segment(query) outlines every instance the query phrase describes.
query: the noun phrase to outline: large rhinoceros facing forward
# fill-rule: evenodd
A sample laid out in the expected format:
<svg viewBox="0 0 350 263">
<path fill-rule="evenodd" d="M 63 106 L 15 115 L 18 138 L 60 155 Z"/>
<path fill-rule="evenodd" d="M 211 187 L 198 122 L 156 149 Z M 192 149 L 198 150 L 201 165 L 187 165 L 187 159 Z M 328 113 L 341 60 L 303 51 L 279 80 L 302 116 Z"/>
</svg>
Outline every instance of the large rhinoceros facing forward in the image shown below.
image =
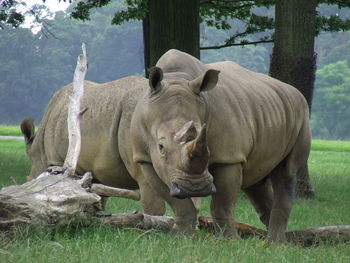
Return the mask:
<svg viewBox="0 0 350 263">
<path fill-rule="evenodd" d="M 131 125 L 132 145 L 134 161 L 140 165 L 142 172 L 173 208 L 179 227 L 185 231 L 190 231 L 194 228 L 196 219 L 196 210 L 188 197 L 203 196 L 212 194 L 211 211 L 217 230 L 229 236 L 237 236 L 233 223 L 233 212 L 240 188 L 244 188 L 264 222 L 268 227 L 269 240 L 284 241 L 285 237 L 284 233 L 290 213 L 296 172 L 307 160 L 310 149 L 310 135 L 308 106 L 302 94 L 292 87 L 273 78 L 247 70 L 232 62 L 223 62 L 205 65 L 198 60 L 184 53 L 174 50 L 170 50 L 160 58 L 156 66 L 150 72 L 149 84 L 150 88 L 139 101 L 134 112 Z M 271 179 L 273 191 L 264 181 L 267 176 Z"/>
</svg>

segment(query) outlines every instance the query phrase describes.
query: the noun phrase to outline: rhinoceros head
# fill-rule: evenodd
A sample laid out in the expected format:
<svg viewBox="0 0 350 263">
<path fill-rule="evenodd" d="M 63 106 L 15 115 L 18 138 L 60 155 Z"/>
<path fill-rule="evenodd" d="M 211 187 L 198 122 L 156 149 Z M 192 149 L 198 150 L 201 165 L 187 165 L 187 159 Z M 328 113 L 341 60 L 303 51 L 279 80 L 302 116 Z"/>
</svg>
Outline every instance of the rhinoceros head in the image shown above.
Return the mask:
<svg viewBox="0 0 350 263">
<path fill-rule="evenodd" d="M 208 105 L 202 93 L 215 87 L 218 80 L 218 70 L 209 70 L 204 74 L 191 81 L 175 77 L 163 79 L 163 73 L 160 68 L 155 67 L 150 70 L 149 84 L 150 92 L 137 107 L 135 113 L 138 117 L 139 125 L 132 125 L 132 133 L 137 134 L 133 140 L 134 160 L 140 163 L 148 163 L 152 165 L 156 173 L 169 188 L 171 196 L 179 198 L 206 196 L 216 192 L 212 177 L 208 170 L 208 165 L 210 153 L 208 146 L 207 132 Z"/>
</svg>

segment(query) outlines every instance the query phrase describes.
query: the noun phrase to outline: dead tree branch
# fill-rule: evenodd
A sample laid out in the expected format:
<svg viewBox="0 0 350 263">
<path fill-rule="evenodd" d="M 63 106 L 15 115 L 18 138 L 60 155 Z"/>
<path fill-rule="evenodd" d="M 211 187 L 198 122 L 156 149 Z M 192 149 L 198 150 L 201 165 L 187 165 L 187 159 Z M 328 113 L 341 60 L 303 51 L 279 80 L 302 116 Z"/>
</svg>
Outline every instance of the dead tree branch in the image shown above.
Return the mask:
<svg viewBox="0 0 350 263">
<path fill-rule="evenodd" d="M 72 94 L 69 97 L 70 102 L 68 112 L 68 130 L 69 144 L 67 153 L 65 161 L 63 166 L 67 169 L 65 175 L 70 177 L 74 176 L 77 163 L 80 151 L 81 145 L 80 122 L 81 113 L 80 106 L 80 102 L 84 92 L 84 82 L 87 69 L 88 65 L 87 57 L 87 53 L 85 44 L 83 42 L 82 46 L 83 54 L 78 55 L 77 64 L 74 74 Z"/>
</svg>

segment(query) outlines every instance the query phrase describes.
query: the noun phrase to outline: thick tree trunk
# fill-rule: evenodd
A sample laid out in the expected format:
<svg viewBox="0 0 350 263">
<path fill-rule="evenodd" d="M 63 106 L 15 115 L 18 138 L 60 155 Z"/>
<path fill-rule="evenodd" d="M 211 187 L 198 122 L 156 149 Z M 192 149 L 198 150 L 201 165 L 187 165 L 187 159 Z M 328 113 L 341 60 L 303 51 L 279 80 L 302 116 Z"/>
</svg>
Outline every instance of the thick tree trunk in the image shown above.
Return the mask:
<svg viewBox="0 0 350 263">
<path fill-rule="evenodd" d="M 146 73 L 148 68 L 154 66 L 160 57 L 170 49 L 177 49 L 185 52 L 199 58 L 200 54 L 199 47 L 199 0 L 148 0 L 149 14 L 143 23 L 145 56 L 145 61 Z"/>
<path fill-rule="evenodd" d="M 308 103 L 311 112 L 312 100 L 314 85 L 316 66 L 316 56 L 314 52 L 315 21 L 317 1 L 313 0 L 306 1 L 300 0 L 290 0 L 286 1 L 280 0 L 276 0 L 276 14 L 275 19 L 276 25 L 275 29 L 274 46 L 270 68 L 270 75 L 297 88 L 305 97 Z M 314 196 L 306 164 L 297 175 L 297 196 L 302 197 L 312 197 Z"/>
<path fill-rule="evenodd" d="M 150 45 L 149 20 L 149 15 L 148 13 L 145 19 L 144 17 L 143 24 L 143 34 L 144 52 L 144 63 L 145 73 L 145 77 L 148 78 L 149 74 L 148 70 L 150 67 Z"/>
</svg>

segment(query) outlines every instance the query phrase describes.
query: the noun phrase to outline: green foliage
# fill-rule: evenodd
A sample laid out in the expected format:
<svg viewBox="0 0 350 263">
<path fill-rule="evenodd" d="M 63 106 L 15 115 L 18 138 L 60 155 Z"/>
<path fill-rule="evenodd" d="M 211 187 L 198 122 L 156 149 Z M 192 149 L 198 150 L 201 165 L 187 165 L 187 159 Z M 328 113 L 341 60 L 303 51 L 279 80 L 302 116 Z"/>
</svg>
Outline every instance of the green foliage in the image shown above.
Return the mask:
<svg viewBox="0 0 350 263">
<path fill-rule="evenodd" d="M 316 30 L 317 34 L 318 35 L 320 31 L 335 32 L 341 31 L 345 31 L 350 30 L 350 20 L 342 20 L 339 16 L 335 15 L 331 15 L 333 16 L 326 17 L 322 17 L 318 16 L 316 20 L 316 24 L 317 28 Z"/>
<path fill-rule="evenodd" d="M 221 30 L 229 30 L 233 29 L 233 25 L 232 21 L 237 20 L 241 21 L 241 27 L 233 32 L 221 45 L 212 46 L 218 48 L 230 46 L 273 42 L 274 17 L 273 13 L 275 0 L 230 1 L 220 0 L 198 0 L 200 4 L 200 15 L 201 21 L 210 27 L 214 27 Z M 350 2 L 343 0 L 319 0 L 319 6 L 321 7 L 317 13 L 316 21 L 316 36 L 322 31 L 334 32 L 350 30 L 350 19 L 347 17 L 342 17 L 338 15 L 339 9 L 350 7 Z M 132 20 L 141 20 L 145 18 L 147 14 L 147 0 L 125 0 L 126 9 L 116 11 L 111 21 L 113 24 L 120 25 L 125 22 Z M 17 27 L 24 21 L 24 17 L 22 13 L 14 8 L 18 3 L 18 1 L 6 0 L 1 3 L 0 20 L 0 26 L 3 27 L 7 25 Z M 71 13 L 72 17 L 83 21 L 90 20 L 91 9 L 103 7 L 112 3 L 110 0 L 87 0 L 85 1 L 78 1 Z M 327 5 L 337 7 L 332 14 L 322 14 L 322 6 Z M 257 33 L 261 34 L 257 37 Z"/>
<path fill-rule="evenodd" d="M 110 26 L 110 19 L 115 11 L 122 8 L 121 2 L 114 2 L 110 8 L 100 8 L 93 12 L 91 16 L 93 22 L 80 22 L 70 19 L 66 13 L 57 12 L 54 20 L 43 20 L 49 26 L 34 34 L 28 29 L 23 28 L 0 30 L 0 123 L 18 123 L 26 117 L 33 117 L 39 121 L 49 100 L 54 92 L 72 81 L 77 57 L 81 52 L 81 43 L 85 42 L 88 48 L 89 58 L 89 69 L 86 78 L 96 82 L 106 82 L 126 76 L 143 73 L 143 56 L 142 35 L 140 23 L 126 23 L 121 27 Z M 48 36 L 48 28 L 52 34 Z"/>
<path fill-rule="evenodd" d="M 24 22 L 24 14 L 21 13 L 16 11 L 16 6 L 18 5 L 18 1 L 10 0 L 3 0 L 5 1 L 0 1 L 0 29 L 4 29 L 6 26 L 10 26 L 16 28 Z"/>
<path fill-rule="evenodd" d="M 340 139 L 346 139 L 350 137 L 349 131 L 350 127 L 350 107 L 349 109 L 350 101 L 350 69 L 345 61 L 340 61 L 335 63 L 327 65 L 323 68 L 317 71 L 316 87 L 313 105 L 312 125 L 314 129 L 314 136 Z"/>
<path fill-rule="evenodd" d="M 215 237 L 199 230 L 196 237 L 192 239 L 167 233 L 159 233 L 155 231 L 148 231 L 142 232 L 129 229 L 121 230 L 116 230 L 106 227 L 96 225 L 91 227 L 76 229 L 72 228 L 62 232 L 50 232 L 18 231 L 10 239 L 0 232 L 0 262 L 17 263 L 42 262 L 177 262 L 281 262 L 348 262 L 350 257 L 349 244 L 323 244 L 305 249 L 295 245 L 279 245 L 273 244 L 265 248 L 257 247 L 261 240 L 254 238 L 241 241 L 233 241 Z M 316 151 L 311 153 L 309 164 L 311 177 L 317 197 L 313 200 L 295 200 L 288 226 L 288 230 L 299 229 L 309 227 L 349 223 L 350 213 L 348 206 L 350 199 L 348 188 L 350 184 L 350 153 Z M 11 181 L 10 176 L 18 175 L 15 180 L 19 183 L 23 183 L 29 171 L 29 166 L 24 153 L 24 143 L 19 141 L 0 140 L 0 186 L 9 185 Z M 241 194 L 237 205 L 236 212 L 237 220 L 262 227 L 257 216 L 247 198 Z M 140 210 L 140 203 L 111 197 L 107 204 L 107 211 L 115 213 L 130 212 L 136 209 Z M 200 214 L 209 216 L 209 204 L 210 198 L 205 198 Z"/>
<path fill-rule="evenodd" d="M 126 0 L 127 7 L 126 10 L 122 10 L 118 12 L 115 13 L 113 18 L 112 20 L 112 24 L 119 25 L 120 25 L 131 20 L 142 20 L 146 17 L 148 12 L 147 7 L 147 0 Z"/>
<path fill-rule="evenodd" d="M 85 21 L 86 20 L 90 20 L 90 11 L 92 8 L 96 8 L 105 6 L 110 3 L 110 0 L 89 0 L 85 1 L 79 1 L 72 12 L 72 14 L 71 14 L 73 18 L 78 19 Z"/>
<path fill-rule="evenodd" d="M 318 55 L 317 66 L 320 69 L 329 64 L 335 63 L 342 60 L 346 60 L 348 65 L 350 65 L 350 52 L 348 52 L 350 49 L 350 32 L 345 32 L 341 33 L 324 33 L 319 36 L 316 40 L 316 51 Z M 350 16 L 350 10 L 349 13 Z"/>
<path fill-rule="evenodd" d="M 201 47 L 204 48 L 219 48 L 231 46 L 253 44 L 273 42 L 274 16 L 273 12 L 275 1 L 273 0 L 232 1 L 218 0 L 199 0 L 200 6 L 200 17 L 202 22 L 208 26 L 227 31 L 233 29 L 233 25 L 232 21 L 237 20 L 241 21 L 239 29 L 229 33 L 231 35 L 220 45 Z M 322 31 L 334 32 L 350 30 L 350 19 L 347 17 L 340 17 L 338 14 L 340 8 L 350 7 L 350 2 L 343 0 L 332 0 L 324 1 L 319 0 L 320 9 L 317 13 L 316 21 L 316 36 Z M 111 23 L 119 25 L 126 21 L 135 20 L 141 20 L 145 18 L 147 14 L 147 0 L 126 0 L 126 10 L 116 12 Z M 102 0 L 89 0 L 86 2 L 79 2 L 73 13 L 73 17 L 85 20 L 89 18 L 89 9 L 94 7 L 107 5 L 110 1 Z M 332 14 L 322 14 L 322 8 L 325 5 L 337 7 Z"/>
</svg>

